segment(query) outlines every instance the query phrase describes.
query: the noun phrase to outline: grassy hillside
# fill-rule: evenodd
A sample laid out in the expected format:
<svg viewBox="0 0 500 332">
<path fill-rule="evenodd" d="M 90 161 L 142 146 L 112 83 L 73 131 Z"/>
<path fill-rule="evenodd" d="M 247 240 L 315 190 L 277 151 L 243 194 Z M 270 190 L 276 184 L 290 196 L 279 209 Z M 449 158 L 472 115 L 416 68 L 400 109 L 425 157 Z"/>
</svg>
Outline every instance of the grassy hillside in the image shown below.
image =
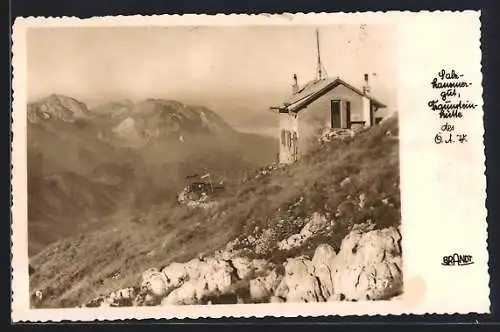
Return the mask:
<svg viewBox="0 0 500 332">
<path fill-rule="evenodd" d="M 147 213 L 117 215 L 107 228 L 98 232 L 90 232 L 54 243 L 31 259 L 35 271 L 30 280 L 31 291 L 42 290 L 45 298 L 39 305 L 44 307 L 77 306 L 99 295 L 138 283 L 141 273 L 151 267 L 161 267 L 173 262 L 183 262 L 203 254 L 210 254 L 230 244 L 248 256 L 264 258 L 274 263 L 282 263 L 289 257 L 311 254 L 318 244 L 326 242 L 337 248 L 354 224 L 370 223 L 375 229 L 400 225 L 400 213 L 398 130 L 397 118 L 393 118 L 348 140 L 336 140 L 320 145 L 296 164 L 285 167 L 274 166 L 248 173 L 239 181 L 227 183 L 226 191 L 217 198 L 219 204 L 213 209 L 195 209 L 167 202 L 151 208 Z M 298 245 L 288 249 L 279 248 L 278 243 L 299 232 L 313 214 L 321 214 L 336 224 L 335 228 L 328 227 L 317 230 Z"/>
</svg>

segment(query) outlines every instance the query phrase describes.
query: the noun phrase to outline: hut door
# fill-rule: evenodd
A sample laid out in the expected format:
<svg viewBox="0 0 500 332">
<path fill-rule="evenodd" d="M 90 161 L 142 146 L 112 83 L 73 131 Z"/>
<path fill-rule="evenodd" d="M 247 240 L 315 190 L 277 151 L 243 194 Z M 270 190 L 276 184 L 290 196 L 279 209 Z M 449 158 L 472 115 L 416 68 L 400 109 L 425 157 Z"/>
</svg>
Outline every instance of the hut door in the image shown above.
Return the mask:
<svg viewBox="0 0 500 332">
<path fill-rule="evenodd" d="M 344 127 L 342 128 L 350 128 L 351 126 L 351 106 L 350 101 L 345 101 L 345 120 L 343 121 Z"/>
<path fill-rule="evenodd" d="M 341 126 L 341 107 L 340 100 L 332 100 L 331 103 L 331 128 L 340 128 Z"/>
</svg>

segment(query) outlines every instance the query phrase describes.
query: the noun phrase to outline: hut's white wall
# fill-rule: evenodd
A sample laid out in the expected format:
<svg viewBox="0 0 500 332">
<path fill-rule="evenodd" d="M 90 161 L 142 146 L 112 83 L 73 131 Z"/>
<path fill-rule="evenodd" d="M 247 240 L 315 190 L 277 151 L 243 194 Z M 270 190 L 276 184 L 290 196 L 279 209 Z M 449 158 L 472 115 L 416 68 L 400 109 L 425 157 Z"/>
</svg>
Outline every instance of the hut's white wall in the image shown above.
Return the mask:
<svg viewBox="0 0 500 332">
<path fill-rule="evenodd" d="M 362 96 L 362 120 L 360 121 L 365 121 L 365 127 L 368 127 L 372 125 L 371 122 L 371 101 L 368 97 L 364 96 Z"/>
<path fill-rule="evenodd" d="M 313 102 L 304 109 L 298 112 L 298 148 L 299 156 L 305 154 L 310 148 L 314 141 L 324 128 L 331 128 L 331 100 L 342 100 L 350 102 L 351 121 L 364 121 L 363 104 L 362 96 L 341 84 L 335 88 Z"/>
<path fill-rule="evenodd" d="M 280 143 L 279 152 L 279 162 L 285 164 L 294 163 L 297 159 L 297 143 L 299 134 L 298 129 L 298 121 L 296 113 L 280 113 L 279 120 L 280 134 L 279 145 Z"/>
</svg>

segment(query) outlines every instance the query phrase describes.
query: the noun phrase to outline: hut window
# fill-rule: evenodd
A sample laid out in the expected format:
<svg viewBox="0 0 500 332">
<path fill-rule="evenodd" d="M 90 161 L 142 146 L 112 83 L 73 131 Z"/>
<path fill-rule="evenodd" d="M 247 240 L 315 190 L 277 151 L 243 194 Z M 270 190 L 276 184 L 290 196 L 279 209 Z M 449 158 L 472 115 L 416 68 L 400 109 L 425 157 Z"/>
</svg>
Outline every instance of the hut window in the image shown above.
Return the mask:
<svg viewBox="0 0 500 332">
<path fill-rule="evenodd" d="M 296 132 L 294 130 L 292 138 L 293 142 L 293 146 L 294 152 L 293 150 L 294 155 L 297 155 L 298 151 L 297 139 L 298 137 Z"/>
</svg>

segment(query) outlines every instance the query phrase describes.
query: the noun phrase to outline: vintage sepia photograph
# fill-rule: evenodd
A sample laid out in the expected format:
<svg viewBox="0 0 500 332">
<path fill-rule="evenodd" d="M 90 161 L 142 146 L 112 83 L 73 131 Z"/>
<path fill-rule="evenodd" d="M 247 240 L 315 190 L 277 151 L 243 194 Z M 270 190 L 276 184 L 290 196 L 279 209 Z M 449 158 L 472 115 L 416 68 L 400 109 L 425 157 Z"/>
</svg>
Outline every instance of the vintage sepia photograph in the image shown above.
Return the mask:
<svg viewBox="0 0 500 332">
<path fill-rule="evenodd" d="M 402 293 L 398 129 L 394 57 L 396 45 L 392 26 L 343 24 L 326 26 L 176 27 L 33 28 L 28 31 L 27 89 L 28 225 L 31 305 L 36 308 L 140 306 L 282 302 L 366 301 L 393 299 Z"/>
<path fill-rule="evenodd" d="M 309 13 L 305 14 L 110 16 L 85 19 L 32 17 L 17 19 L 13 27 L 12 260 L 12 321 L 38 322 L 242 317 L 296 317 L 476 313 L 489 312 L 486 191 L 479 12 L 459 12 L 423 12 Z"/>
</svg>

